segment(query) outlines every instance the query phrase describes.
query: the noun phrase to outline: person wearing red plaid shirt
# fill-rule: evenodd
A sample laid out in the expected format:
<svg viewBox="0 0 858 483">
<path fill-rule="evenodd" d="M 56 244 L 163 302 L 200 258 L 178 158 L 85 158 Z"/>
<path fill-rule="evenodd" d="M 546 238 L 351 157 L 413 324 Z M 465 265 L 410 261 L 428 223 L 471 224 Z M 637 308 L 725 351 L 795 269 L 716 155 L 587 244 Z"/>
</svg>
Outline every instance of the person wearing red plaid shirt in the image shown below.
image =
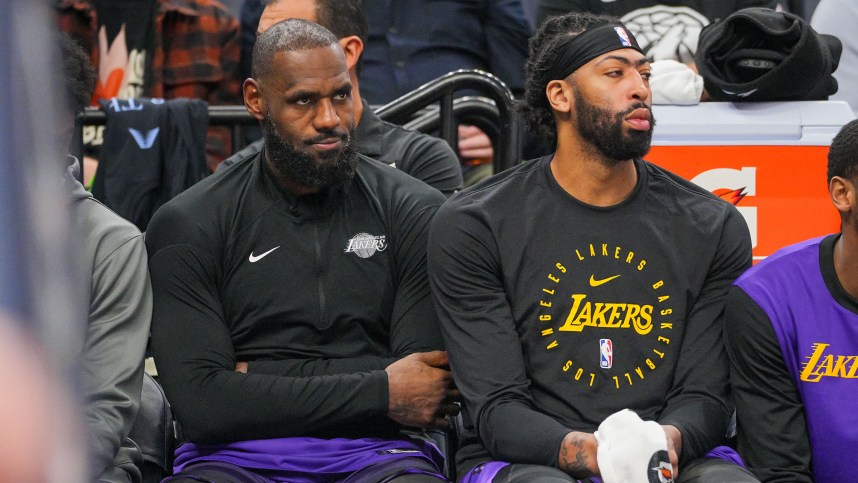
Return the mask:
<svg viewBox="0 0 858 483">
<path fill-rule="evenodd" d="M 220 2 L 210 0 L 59 0 L 56 4 L 59 29 L 68 33 L 88 51 L 93 64 L 98 67 L 99 81 L 92 102 L 96 103 L 98 99 L 117 97 L 123 98 L 142 97 L 171 99 L 184 97 L 201 99 L 211 104 L 240 104 L 240 81 L 238 71 L 240 48 L 238 22 Z M 225 128 L 214 128 L 209 131 L 206 150 L 212 170 L 230 151 L 229 134 Z"/>
</svg>

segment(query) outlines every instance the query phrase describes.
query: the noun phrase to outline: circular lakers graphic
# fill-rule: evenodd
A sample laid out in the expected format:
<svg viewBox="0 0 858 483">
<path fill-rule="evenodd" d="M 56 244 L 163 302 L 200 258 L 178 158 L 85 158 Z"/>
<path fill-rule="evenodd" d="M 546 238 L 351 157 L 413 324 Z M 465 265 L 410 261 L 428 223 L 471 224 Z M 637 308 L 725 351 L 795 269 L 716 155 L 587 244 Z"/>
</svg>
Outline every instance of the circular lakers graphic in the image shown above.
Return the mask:
<svg viewBox="0 0 858 483">
<path fill-rule="evenodd" d="M 618 390 L 641 383 L 670 357 L 670 347 L 675 319 L 674 297 L 668 274 L 659 274 L 659 267 L 651 266 L 644 255 L 628 248 L 601 243 L 591 243 L 571 250 L 571 255 L 551 265 L 538 295 L 538 337 L 548 361 L 563 373 L 561 380 L 590 387 L 608 386 Z"/>
</svg>

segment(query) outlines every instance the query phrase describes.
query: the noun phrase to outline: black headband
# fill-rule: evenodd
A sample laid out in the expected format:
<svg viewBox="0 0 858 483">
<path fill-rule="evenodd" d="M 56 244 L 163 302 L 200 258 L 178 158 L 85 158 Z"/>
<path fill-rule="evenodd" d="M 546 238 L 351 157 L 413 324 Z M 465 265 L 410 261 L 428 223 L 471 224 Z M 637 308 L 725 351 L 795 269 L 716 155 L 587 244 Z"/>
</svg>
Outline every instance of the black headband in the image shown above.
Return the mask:
<svg viewBox="0 0 858 483">
<path fill-rule="evenodd" d="M 549 80 L 564 79 L 589 61 L 605 53 L 626 48 L 632 48 L 643 54 L 633 34 L 620 23 L 605 25 L 585 31 L 570 38 L 556 49 L 557 53 L 555 61 L 549 73 Z"/>
</svg>

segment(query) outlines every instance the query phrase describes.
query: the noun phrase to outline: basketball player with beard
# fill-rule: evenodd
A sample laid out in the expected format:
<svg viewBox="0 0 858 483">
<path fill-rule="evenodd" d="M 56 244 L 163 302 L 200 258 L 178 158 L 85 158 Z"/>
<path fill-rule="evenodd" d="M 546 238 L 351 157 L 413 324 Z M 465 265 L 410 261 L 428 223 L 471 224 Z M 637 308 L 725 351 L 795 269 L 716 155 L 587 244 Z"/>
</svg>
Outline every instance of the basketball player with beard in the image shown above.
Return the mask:
<svg viewBox="0 0 858 483">
<path fill-rule="evenodd" d="M 570 14 L 549 19 L 531 40 L 523 112 L 531 128 L 554 144 L 555 153 L 499 174 L 454 196 L 438 212 L 429 234 L 429 276 L 453 373 L 465 403 L 464 417 L 467 433 L 457 456 L 458 473 L 468 482 L 573 481 L 601 475 L 609 483 L 608 467 L 632 476 L 621 481 L 706 481 L 756 481 L 744 468 L 716 456 L 735 457 L 727 450 L 712 452 L 724 439 L 732 408 L 728 400 L 728 366 L 722 335 L 724 301 L 731 282 L 752 264 L 749 229 L 734 207 L 697 186 L 641 159 L 649 151 L 654 122 L 651 111 L 650 64 L 631 33 L 614 18 L 587 14 Z M 626 407 L 636 413 L 635 435 L 645 433 L 658 449 L 644 453 L 632 444 L 624 453 L 607 444 L 606 422 Z M 628 426 L 612 432 L 619 448 Z"/>
<path fill-rule="evenodd" d="M 289 19 L 270 28 L 258 38 L 253 55 L 253 77 L 243 84 L 245 107 L 262 124 L 265 146 L 255 158 L 204 180 L 158 210 L 147 233 L 154 298 L 152 342 L 162 384 L 188 441 L 177 448 L 173 481 L 298 481 L 415 482 L 443 480 L 437 448 L 422 438 L 421 427 L 446 426 L 445 416 L 458 412 L 451 378 L 428 288 L 425 251 L 429 222 L 445 196 L 412 177 L 354 152 L 353 92 L 344 55 L 336 37 L 317 23 Z"/>
</svg>

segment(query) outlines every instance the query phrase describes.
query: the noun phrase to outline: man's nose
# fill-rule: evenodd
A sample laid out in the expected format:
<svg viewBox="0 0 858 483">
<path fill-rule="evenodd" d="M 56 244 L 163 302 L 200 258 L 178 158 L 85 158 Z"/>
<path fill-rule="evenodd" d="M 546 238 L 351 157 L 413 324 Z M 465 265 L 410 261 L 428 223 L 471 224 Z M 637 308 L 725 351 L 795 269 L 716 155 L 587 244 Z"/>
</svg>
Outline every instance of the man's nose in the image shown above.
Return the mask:
<svg viewBox="0 0 858 483">
<path fill-rule="evenodd" d="M 648 82 L 641 73 L 635 73 L 631 78 L 632 85 L 630 92 L 630 97 L 635 100 L 639 100 L 645 102 L 651 97 L 651 89 Z"/>
<path fill-rule="evenodd" d="M 328 99 L 321 99 L 317 105 L 317 110 L 314 119 L 314 126 L 317 131 L 328 131 L 337 127 L 340 122 L 340 118 L 332 102 Z"/>
</svg>

